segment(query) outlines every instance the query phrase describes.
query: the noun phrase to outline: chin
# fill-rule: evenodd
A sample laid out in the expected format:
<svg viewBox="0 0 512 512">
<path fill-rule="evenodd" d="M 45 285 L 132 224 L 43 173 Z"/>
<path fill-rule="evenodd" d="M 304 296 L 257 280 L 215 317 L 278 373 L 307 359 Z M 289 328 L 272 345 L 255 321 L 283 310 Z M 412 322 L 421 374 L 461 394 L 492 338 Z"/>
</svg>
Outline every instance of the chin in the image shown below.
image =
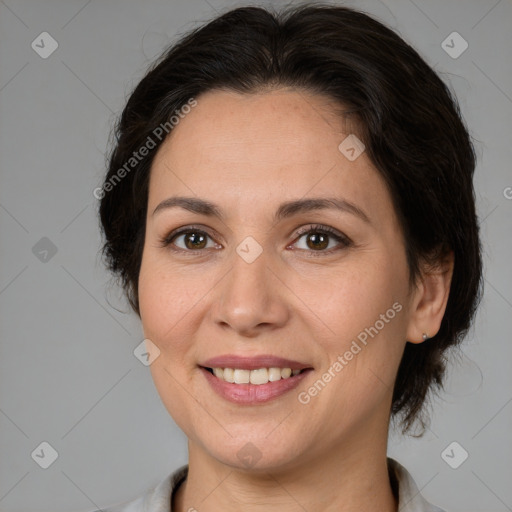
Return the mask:
<svg viewBox="0 0 512 512">
<path fill-rule="evenodd" d="M 288 435 L 286 444 L 279 440 L 269 441 L 266 432 L 260 435 L 238 436 L 228 437 L 223 444 L 221 442 L 216 443 L 212 446 L 208 446 L 212 442 L 203 444 L 212 457 L 221 463 L 238 470 L 244 470 L 253 473 L 273 471 L 287 467 L 296 466 L 297 457 L 299 457 L 301 452 L 298 442 L 294 442 L 294 438 Z"/>
</svg>

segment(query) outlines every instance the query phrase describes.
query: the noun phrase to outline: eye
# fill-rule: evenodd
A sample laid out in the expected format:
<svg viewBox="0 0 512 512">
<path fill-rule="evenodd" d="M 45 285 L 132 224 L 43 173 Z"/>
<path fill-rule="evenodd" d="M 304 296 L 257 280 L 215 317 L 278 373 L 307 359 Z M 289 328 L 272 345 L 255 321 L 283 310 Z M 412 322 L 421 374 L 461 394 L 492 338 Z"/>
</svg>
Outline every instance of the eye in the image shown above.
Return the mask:
<svg viewBox="0 0 512 512">
<path fill-rule="evenodd" d="M 211 248 L 219 248 L 220 246 L 214 243 L 212 239 L 208 233 L 192 226 L 188 226 L 188 227 L 174 231 L 160 240 L 162 247 L 168 247 L 172 250 L 180 252 L 180 251 L 193 252 Z M 208 238 L 213 242 L 208 245 Z"/>
<path fill-rule="evenodd" d="M 297 233 L 298 239 L 293 245 L 297 246 L 300 240 L 304 239 L 305 246 L 296 248 L 309 252 L 313 256 L 319 256 L 329 254 L 354 245 L 353 242 L 345 235 L 337 231 L 330 227 L 321 225 L 311 225 L 302 229 Z M 204 230 L 192 226 L 188 226 L 171 232 L 160 240 L 161 247 L 168 247 L 171 251 L 193 253 L 207 249 L 218 249 L 223 247 L 215 243 L 210 235 Z"/>
<path fill-rule="evenodd" d="M 299 240 L 304 238 L 305 246 L 301 247 L 297 247 L 301 250 L 305 250 L 314 253 L 311 255 L 318 256 L 325 254 L 329 254 L 338 250 L 349 247 L 353 245 L 352 241 L 345 235 L 327 226 L 317 225 L 312 225 L 304 228 L 297 233 Z M 336 244 L 341 247 L 336 248 Z M 332 244 L 330 242 L 338 242 Z M 314 254 L 315 252 L 321 254 Z"/>
</svg>

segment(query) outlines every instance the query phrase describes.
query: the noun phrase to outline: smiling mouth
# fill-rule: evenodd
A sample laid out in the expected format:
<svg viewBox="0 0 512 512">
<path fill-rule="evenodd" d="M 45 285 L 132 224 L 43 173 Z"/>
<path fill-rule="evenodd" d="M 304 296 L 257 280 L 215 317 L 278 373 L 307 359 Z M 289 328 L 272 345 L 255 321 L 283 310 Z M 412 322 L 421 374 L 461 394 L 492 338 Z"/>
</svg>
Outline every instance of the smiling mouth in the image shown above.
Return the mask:
<svg viewBox="0 0 512 512">
<path fill-rule="evenodd" d="M 232 368 L 214 368 L 202 367 L 223 382 L 237 384 L 246 384 L 262 385 L 292 378 L 311 369 L 307 368 L 301 370 L 297 369 L 275 367 L 254 369 L 253 370 Z"/>
</svg>

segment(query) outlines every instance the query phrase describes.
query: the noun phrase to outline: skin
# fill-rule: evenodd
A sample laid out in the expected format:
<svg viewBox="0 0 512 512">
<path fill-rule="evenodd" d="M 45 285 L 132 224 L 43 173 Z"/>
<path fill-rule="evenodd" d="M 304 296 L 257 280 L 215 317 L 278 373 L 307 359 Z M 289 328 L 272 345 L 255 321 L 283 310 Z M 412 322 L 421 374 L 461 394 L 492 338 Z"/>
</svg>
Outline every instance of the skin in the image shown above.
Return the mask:
<svg viewBox="0 0 512 512">
<path fill-rule="evenodd" d="M 439 328 L 448 298 L 452 261 L 444 262 L 437 271 L 425 271 L 415 286 L 410 287 L 403 237 L 387 188 L 365 152 L 351 162 L 337 149 L 348 133 L 330 99 L 289 88 L 250 94 L 214 90 L 197 97 L 198 104 L 176 127 L 158 151 L 151 170 L 145 242 L 139 281 L 140 310 L 144 333 L 161 351 L 149 368 L 164 405 L 189 439 L 189 475 L 174 497 L 173 510 L 226 511 L 397 511 L 387 471 L 386 454 L 392 388 L 406 340 L 421 343 L 424 331 L 432 337 Z M 313 368 L 298 388 L 276 399 L 256 405 L 234 405 L 214 393 L 197 364 L 221 354 L 255 355 L 270 354 L 304 362 Z M 350 346 L 359 333 L 374 324 L 396 302 L 403 307 L 308 404 L 299 403 L 298 394 L 312 386 Z M 332 196 L 352 202 L 368 216 L 368 223 L 352 213 L 318 209 L 274 222 L 272 216 L 283 201 Z M 222 220 L 176 207 L 153 211 L 163 200 L 176 195 L 198 197 L 217 204 L 224 214 Z M 310 234 L 297 235 L 298 229 L 314 224 L 328 226 L 352 239 L 353 245 L 345 246 L 329 236 L 329 246 L 318 250 Z M 163 247 L 161 240 L 177 228 L 193 225 L 210 235 L 199 251 L 184 235 L 174 239 L 174 245 Z M 264 251 L 250 264 L 240 257 L 235 248 L 251 235 Z M 250 441 L 262 457 L 249 469 L 236 455 Z"/>
</svg>

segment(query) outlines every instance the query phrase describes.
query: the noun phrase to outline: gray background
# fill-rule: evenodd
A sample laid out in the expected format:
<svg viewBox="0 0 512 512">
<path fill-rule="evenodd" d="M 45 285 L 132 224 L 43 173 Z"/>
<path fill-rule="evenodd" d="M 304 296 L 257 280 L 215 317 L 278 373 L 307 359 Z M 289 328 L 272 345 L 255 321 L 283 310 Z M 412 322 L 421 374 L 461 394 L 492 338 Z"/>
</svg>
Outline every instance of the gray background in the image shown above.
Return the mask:
<svg viewBox="0 0 512 512">
<path fill-rule="evenodd" d="M 130 313 L 119 292 L 112 286 L 99 258 L 99 238 L 93 189 L 100 184 L 110 128 L 126 97 L 154 57 L 179 34 L 225 10 L 249 3 L 207 0 L 96 1 L 0 0 L 0 232 L 0 511 L 86 511 L 133 498 L 187 461 L 185 438 L 165 410 L 153 386 L 149 370 L 132 353 L 143 338 L 137 317 Z M 512 277 L 510 270 L 512 214 L 511 132 L 512 124 L 512 3 L 508 0 L 463 1 L 377 0 L 345 3 L 365 10 L 398 31 L 455 90 L 476 146 L 479 161 L 475 179 L 485 261 L 485 294 L 475 327 L 469 333 L 462 353 L 452 367 L 446 391 L 436 402 L 430 429 L 421 440 L 391 435 L 390 453 L 410 469 L 425 497 L 450 511 L 500 512 L 512 509 L 512 408 L 511 343 Z M 458 470 L 449 467 L 440 454 L 455 440 L 470 454 Z M 42 469 L 30 454 L 45 440 L 59 453 L 49 469 Z M 30 45 L 45 30 L 58 42 L 58 49 L 44 60 Z M 444 40 L 456 30 L 470 46 L 455 59 L 441 47 Z"/>
</svg>

